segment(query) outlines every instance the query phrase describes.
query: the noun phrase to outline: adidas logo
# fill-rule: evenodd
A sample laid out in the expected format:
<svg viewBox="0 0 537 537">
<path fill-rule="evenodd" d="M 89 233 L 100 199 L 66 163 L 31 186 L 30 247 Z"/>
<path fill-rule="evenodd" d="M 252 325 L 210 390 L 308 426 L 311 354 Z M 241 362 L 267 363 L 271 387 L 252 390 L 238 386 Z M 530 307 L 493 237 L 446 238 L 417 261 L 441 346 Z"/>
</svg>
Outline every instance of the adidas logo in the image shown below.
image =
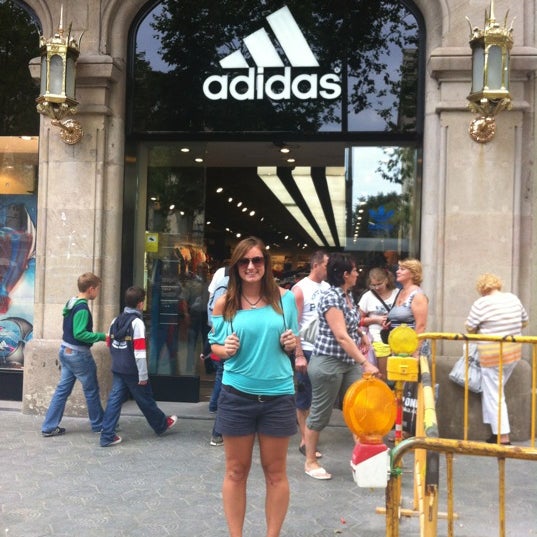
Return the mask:
<svg viewBox="0 0 537 537">
<path fill-rule="evenodd" d="M 337 99 L 341 94 L 341 82 L 338 74 L 332 73 L 320 75 L 316 72 L 299 74 L 293 78 L 292 68 L 319 68 L 318 62 L 287 5 L 266 17 L 268 23 L 290 65 L 285 65 L 266 30 L 262 28 L 247 36 L 243 41 L 256 67 L 250 66 L 241 51 L 237 50 L 220 60 L 220 64 L 223 69 L 248 69 L 248 74 L 235 76 L 230 79 L 230 75 L 211 75 L 203 82 L 203 93 L 210 100 L 226 100 L 230 98 L 241 101 L 252 100 L 260 100 L 267 97 L 273 100 L 287 100 L 293 97 L 304 100 L 321 98 L 328 99 Z M 265 79 L 265 69 L 278 69 L 277 73 Z"/>
</svg>

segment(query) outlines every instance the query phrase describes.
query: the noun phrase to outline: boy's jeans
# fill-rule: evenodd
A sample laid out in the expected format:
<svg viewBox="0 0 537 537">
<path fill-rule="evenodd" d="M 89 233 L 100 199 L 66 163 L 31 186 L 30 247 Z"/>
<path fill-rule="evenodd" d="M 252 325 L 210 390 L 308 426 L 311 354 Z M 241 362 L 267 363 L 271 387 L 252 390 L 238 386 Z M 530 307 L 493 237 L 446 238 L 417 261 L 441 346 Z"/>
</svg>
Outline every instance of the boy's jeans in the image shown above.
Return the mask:
<svg viewBox="0 0 537 537">
<path fill-rule="evenodd" d="M 100 397 L 96 365 L 89 348 L 87 350 L 71 349 L 61 345 L 59 353 L 59 357 L 61 365 L 61 377 L 51 401 L 42 427 L 42 432 L 52 432 L 59 424 L 63 416 L 65 405 L 77 379 L 81 382 L 87 404 L 89 417 L 93 431 L 97 432 L 101 430 L 104 411 L 100 401 Z"/>
<path fill-rule="evenodd" d="M 116 436 L 115 431 L 121 412 L 121 408 L 130 393 L 150 425 L 156 434 L 163 434 L 167 429 L 167 423 L 166 416 L 157 405 L 154 398 L 150 384 L 142 385 L 138 384 L 138 375 L 132 375 L 113 373 L 113 382 L 111 391 L 108 400 L 104 416 L 100 443 L 102 447 L 106 446 L 112 442 Z"/>
</svg>

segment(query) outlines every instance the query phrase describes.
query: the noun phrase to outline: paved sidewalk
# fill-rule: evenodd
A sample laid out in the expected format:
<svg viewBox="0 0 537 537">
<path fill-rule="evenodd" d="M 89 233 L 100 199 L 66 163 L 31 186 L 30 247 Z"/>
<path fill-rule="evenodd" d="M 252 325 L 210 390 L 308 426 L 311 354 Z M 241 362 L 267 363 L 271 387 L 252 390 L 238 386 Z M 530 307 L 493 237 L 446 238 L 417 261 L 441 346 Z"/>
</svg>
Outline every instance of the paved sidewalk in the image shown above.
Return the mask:
<svg viewBox="0 0 537 537">
<path fill-rule="evenodd" d="M 177 427 L 161 437 L 156 437 L 132 401 L 124 406 L 120 424 L 123 443 L 110 448 L 99 448 L 97 435 L 91 433 L 87 419 L 66 417 L 62 423 L 68 432 L 62 437 L 42 438 L 40 431 L 42 417 L 22 415 L 19 404 L 0 401 L 0 533 L 0 537 L 167 537 L 225 537 L 227 533 L 220 493 L 224 461 L 224 448 L 208 446 L 212 420 L 206 403 L 189 404 L 159 403 L 166 413 L 180 415 Z M 385 517 L 375 513 L 375 508 L 384 506 L 384 489 L 360 489 L 353 482 L 349 464 L 352 448 L 351 436 L 339 412 L 335 410 L 331 425 L 322 433 L 320 449 L 324 452 L 323 464 L 335 476 L 329 481 L 317 481 L 303 474 L 304 458 L 297 449 L 298 438 L 292 439 L 288 460 L 291 495 L 291 503 L 281 537 L 385 537 Z M 457 456 L 455 460 L 455 510 L 460 515 L 455 525 L 455 537 L 474 537 L 498 535 L 497 494 L 497 460 Z M 507 537 L 537 537 L 537 462 L 507 461 Z M 248 486 L 248 504 L 244 537 L 261 537 L 265 535 L 264 512 L 264 482 L 256 453 Z M 412 508 L 412 477 L 409 458 L 403 481 L 404 508 Z M 419 536 L 419 519 L 407 518 L 401 521 L 400 534 L 408 537 Z M 444 464 L 442 460 L 440 509 L 445 510 L 446 494 Z M 446 521 L 440 520 L 438 536 L 447 535 Z"/>
</svg>

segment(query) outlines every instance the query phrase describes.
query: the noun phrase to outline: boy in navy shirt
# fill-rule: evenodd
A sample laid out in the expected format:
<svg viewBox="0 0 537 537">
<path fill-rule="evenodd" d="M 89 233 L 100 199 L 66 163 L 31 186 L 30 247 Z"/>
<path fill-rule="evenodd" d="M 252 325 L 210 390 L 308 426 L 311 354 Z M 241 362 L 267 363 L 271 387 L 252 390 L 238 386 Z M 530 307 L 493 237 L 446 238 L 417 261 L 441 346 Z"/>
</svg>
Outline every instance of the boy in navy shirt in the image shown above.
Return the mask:
<svg viewBox="0 0 537 537">
<path fill-rule="evenodd" d="M 116 434 L 117 423 L 120 417 L 122 405 L 130 393 L 156 434 L 161 435 L 175 425 L 178 416 L 166 416 L 155 402 L 148 378 L 146 351 L 145 326 L 142 317 L 142 313 L 145 296 L 145 290 L 139 287 L 129 287 L 125 294 L 125 307 L 123 312 L 112 321 L 106 341 L 110 349 L 112 363 L 113 383 L 104 415 L 100 443 L 103 448 L 121 443 L 122 438 Z"/>
</svg>

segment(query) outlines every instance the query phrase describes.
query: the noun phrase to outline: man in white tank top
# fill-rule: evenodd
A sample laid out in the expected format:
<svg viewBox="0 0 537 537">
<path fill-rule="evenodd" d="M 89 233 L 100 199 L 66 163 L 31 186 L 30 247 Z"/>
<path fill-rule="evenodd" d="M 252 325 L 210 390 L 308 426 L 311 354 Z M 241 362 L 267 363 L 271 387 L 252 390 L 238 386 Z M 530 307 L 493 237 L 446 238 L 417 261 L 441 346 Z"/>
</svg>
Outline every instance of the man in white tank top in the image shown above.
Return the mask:
<svg viewBox="0 0 537 537">
<path fill-rule="evenodd" d="M 317 306 L 321 295 L 331 286 L 325 281 L 327 275 L 326 268 L 329 256 L 323 251 L 317 251 L 310 258 L 310 274 L 295 284 L 292 289 L 295 296 L 299 320 L 300 329 L 318 315 Z M 311 384 L 307 372 L 307 367 L 313 348 L 313 344 L 306 341 L 299 341 L 295 353 L 295 361 L 297 388 L 296 398 L 297 420 L 301 436 L 299 449 L 305 456 L 305 445 L 304 432 L 306 419 L 311 405 L 312 393 Z M 317 453 L 318 458 L 322 455 Z"/>
</svg>

